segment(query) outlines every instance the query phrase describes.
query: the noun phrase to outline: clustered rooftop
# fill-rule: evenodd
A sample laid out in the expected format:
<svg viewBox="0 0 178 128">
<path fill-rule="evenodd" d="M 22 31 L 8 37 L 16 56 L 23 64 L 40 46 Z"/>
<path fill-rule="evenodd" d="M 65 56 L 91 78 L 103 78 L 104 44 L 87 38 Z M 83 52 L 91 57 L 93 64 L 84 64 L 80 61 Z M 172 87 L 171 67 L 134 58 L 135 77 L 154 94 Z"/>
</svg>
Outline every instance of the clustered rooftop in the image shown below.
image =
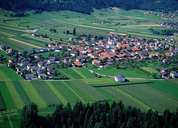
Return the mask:
<svg viewBox="0 0 178 128">
<path fill-rule="evenodd" d="M 28 80 L 41 79 L 53 79 L 55 75 L 55 70 L 54 65 L 62 64 L 69 67 L 80 67 L 84 66 L 89 63 L 97 66 L 102 68 L 113 64 L 125 61 L 143 61 L 155 59 L 160 61 L 162 63 L 168 63 L 171 58 L 175 56 L 178 52 L 178 48 L 176 46 L 177 42 L 173 40 L 169 39 L 161 40 L 156 39 L 152 39 L 134 38 L 126 36 L 120 36 L 116 34 L 112 33 L 104 37 L 82 36 L 74 39 L 72 44 L 51 43 L 45 48 L 33 50 L 29 56 L 25 56 L 24 54 L 19 53 L 17 57 L 9 61 L 9 66 L 15 68 L 16 72 Z M 50 56 L 46 58 L 41 57 L 41 53 L 46 53 L 48 52 L 61 53 L 60 55 Z M 11 48 L 4 49 L 10 54 L 14 54 Z"/>
</svg>

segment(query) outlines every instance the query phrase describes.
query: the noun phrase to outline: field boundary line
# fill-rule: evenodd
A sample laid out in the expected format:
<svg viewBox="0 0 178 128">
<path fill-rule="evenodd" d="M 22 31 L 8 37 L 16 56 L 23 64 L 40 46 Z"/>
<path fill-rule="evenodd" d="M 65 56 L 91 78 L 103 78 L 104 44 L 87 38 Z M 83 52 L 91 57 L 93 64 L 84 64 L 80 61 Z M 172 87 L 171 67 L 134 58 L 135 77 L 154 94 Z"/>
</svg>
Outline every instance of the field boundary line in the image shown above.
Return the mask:
<svg viewBox="0 0 178 128">
<path fill-rule="evenodd" d="M 1 26 L 1 28 L 2 28 L 15 31 L 27 33 L 26 32 L 25 30 L 17 29 L 19 28 L 14 28 L 10 26 Z"/>
<path fill-rule="evenodd" d="M 15 36 L 15 35 L 2 31 L 0 31 L 1 34 L 4 34 L 4 36 L 11 36 L 11 37 Z"/>
<path fill-rule="evenodd" d="M 82 102 L 85 104 L 86 103 L 84 99 L 77 93 L 75 92 L 77 91 L 73 91 L 75 90 L 71 87 L 68 86 L 71 86 L 66 84 L 68 83 L 63 82 L 69 90 L 73 92 L 81 101 Z"/>
<path fill-rule="evenodd" d="M 9 38 L 9 39 L 18 43 L 19 43 L 30 46 L 34 48 L 42 48 L 42 47 L 32 44 L 19 40 L 13 38 Z"/>
<path fill-rule="evenodd" d="M 140 105 L 146 110 L 152 109 L 155 110 L 153 108 L 146 104 L 144 102 L 137 98 L 133 96 L 127 92 L 126 92 L 121 89 L 117 87 L 118 88 L 114 88 L 116 91 L 126 96 L 132 100 L 133 101 Z"/>
<path fill-rule="evenodd" d="M 58 91 L 57 90 L 55 86 L 48 82 L 45 83 L 47 84 L 49 88 L 54 94 L 58 99 L 60 101 L 65 105 L 67 105 L 68 102 L 62 94 Z"/>
<path fill-rule="evenodd" d="M 81 27 L 90 28 L 101 30 L 112 31 L 116 31 L 113 29 L 109 28 L 105 28 L 93 26 L 87 25 L 78 24 L 77 26 Z"/>
</svg>

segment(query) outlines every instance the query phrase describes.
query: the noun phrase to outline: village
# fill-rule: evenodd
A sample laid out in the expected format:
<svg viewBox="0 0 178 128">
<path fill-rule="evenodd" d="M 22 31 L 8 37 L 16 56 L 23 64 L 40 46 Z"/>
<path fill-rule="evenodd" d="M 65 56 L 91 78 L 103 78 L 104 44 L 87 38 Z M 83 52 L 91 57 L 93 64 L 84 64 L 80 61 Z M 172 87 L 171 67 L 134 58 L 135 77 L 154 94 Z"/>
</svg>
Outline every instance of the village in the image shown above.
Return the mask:
<svg viewBox="0 0 178 128">
<path fill-rule="evenodd" d="M 114 33 L 110 33 L 106 36 L 99 37 L 93 36 L 81 36 L 72 40 L 72 44 L 57 43 L 55 42 L 49 43 L 46 47 L 39 49 L 35 49 L 27 52 L 21 53 L 12 49 L 12 48 L 5 46 L 1 46 L 0 48 L 6 51 L 9 55 L 14 56 L 13 59 L 9 59 L 8 66 L 12 68 L 20 75 L 27 80 L 35 80 L 40 79 L 44 80 L 55 79 L 59 79 L 55 77 L 59 74 L 56 71 L 56 66 L 64 68 L 69 67 L 83 67 L 87 65 L 87 64 L 91 64 L 101 68 L 116 64 L 122 62 L 134 61 L 138 62 L 141 61 L 154 60 L 158 61 L 163 64 L 167 64 L 171 58 L 175 57 L 178 53 L 177 42 L 171 39 L 160 40 L 156 39 L 146 39 L 133 37 L 123 36 L 118 35 Z M 165 68 L 160 68 L 160 74 L 162 79 L 177 78 L 178 76 L 178 70 L 169 70 Z M 55 55 L 44 57 L 41 55 L 48 53 L 55 53 Z"/>
</svg>

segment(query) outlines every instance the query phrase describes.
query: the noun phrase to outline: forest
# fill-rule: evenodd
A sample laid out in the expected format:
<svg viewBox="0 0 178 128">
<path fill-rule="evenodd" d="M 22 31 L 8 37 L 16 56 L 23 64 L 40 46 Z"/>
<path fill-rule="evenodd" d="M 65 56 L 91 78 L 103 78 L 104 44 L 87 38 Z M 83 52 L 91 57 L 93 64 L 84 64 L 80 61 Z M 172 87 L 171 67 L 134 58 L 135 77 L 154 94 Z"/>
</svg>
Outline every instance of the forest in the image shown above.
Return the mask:
<svg viewBox="0 0 178 128">
<path fill-rule="evenodd" d="M 96 103 L 85 105 L 80 102 L 76 103 L 72 108 L 70 104 L 69 104 L 65 106 L 61 105 L 58 106 L 53 114 L 45 117 L 38 114 L 38 109 L 37 105 L 33 104 L 24 107 L 22 113 L 21 128 L 177 128 L 178 126 L 178 109 L 176 113 L 173 113 L 168 110 L 166 110 L 162 113 L 159 113 L 155 111 L 149 110 L 147 112 L 143 112 L 139 109 L 132 107 L 127 107 L 121 102 L 114 102 L 110 104 L 106 101 L 102 101 Z"/>
<path fill-rule="evenodd" d="M 101 9 L 99 8 L 114 7 L 119 7 L 125 9 L 135 9 L 154 10 L 167 10 L 171 11 L 176 10 L 178 9 L 178 1 L 176 0 L 162 0 L 160 1 L 154 0 L 112 0 L 1 0 L 0 3 L 0 8 L 9 9 L 7 10 L 21 11 L 33 9 L 40 10 L 68 10 L 86 13 L 88 13 L 88 14 L 92 12 L 94 8 Z"/>
</svg>

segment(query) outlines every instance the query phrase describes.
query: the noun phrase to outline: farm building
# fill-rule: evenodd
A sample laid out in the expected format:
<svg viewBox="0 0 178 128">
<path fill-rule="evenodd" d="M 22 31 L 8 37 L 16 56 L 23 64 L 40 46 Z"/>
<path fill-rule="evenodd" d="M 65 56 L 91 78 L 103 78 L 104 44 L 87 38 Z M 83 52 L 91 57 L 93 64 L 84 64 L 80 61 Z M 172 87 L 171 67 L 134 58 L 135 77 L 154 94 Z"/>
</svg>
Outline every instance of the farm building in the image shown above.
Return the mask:
<svg viewBox="0 0 178 128">
<path fill-rule="evenodd" d="M 174 78 L 178 78 L 178 72 L 174 71 L 170 72 L 170 77 L 174 79 Z"/>
<path fill-rule="evenodd" d="M 118 74 L 120 75 L 115 76 L 114 79 L 116 82 L 126 82 L 127 80 L 125 77 L 125 76 Z"/>
</svg>

